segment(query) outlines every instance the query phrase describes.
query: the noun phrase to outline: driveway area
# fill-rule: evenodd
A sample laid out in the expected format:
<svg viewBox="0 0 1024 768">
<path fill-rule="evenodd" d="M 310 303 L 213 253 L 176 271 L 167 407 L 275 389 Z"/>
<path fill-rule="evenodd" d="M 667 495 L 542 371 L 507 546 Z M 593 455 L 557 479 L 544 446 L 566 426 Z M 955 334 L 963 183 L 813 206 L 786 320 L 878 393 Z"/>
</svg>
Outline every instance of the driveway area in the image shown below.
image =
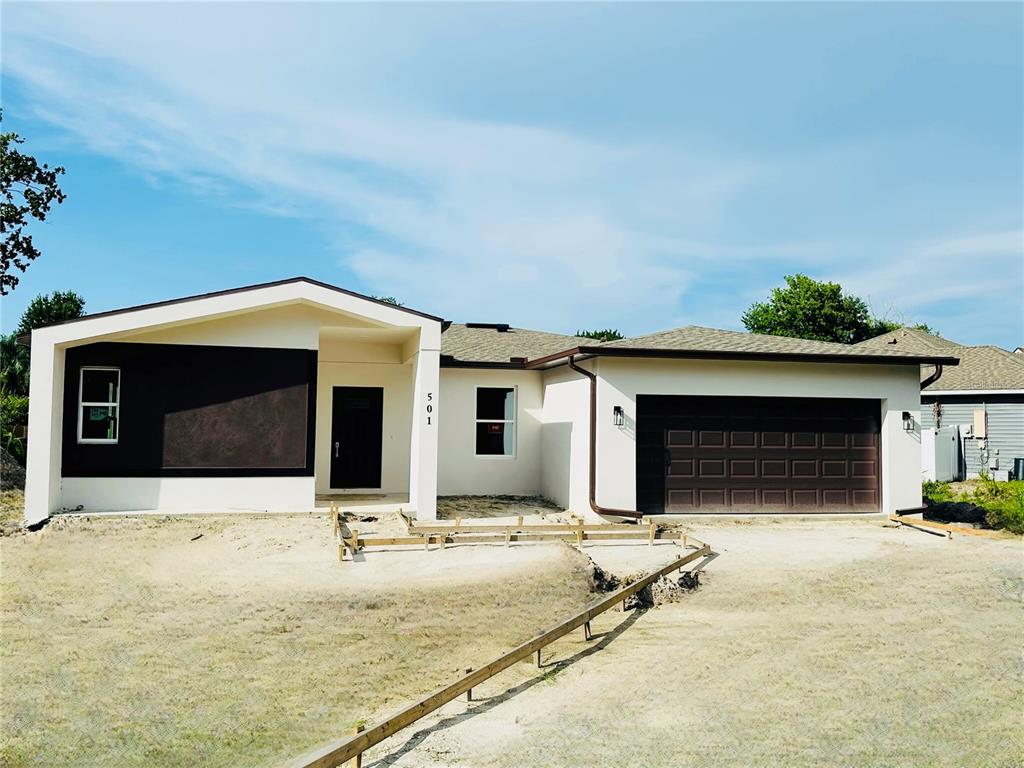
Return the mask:
<svg viewBox="0 0 1024 768">
<path fill-rule="evenodd" d="M 948 540 L 908 529 L 886 529 L 877 519 L 867 522 L 712 524 L 694 529 L 719 555 L 704 572 L 700 589 L 679 601 L 637 614 L 608 612 L 594 626 L 603 636 L 588 644 L 574 634 L 550 647 L 541 672 L 498 679 L 474 693 L 474 704 L 454 703 L 374 753 L 379 765 L 416 766 L 624 765 L 635 766 L 1019 766 L 1024 752 L 1021 724 L 1024 683 L 1021 630 L 1024 625 L 1024 553 L 1019 539 L 998 541 L 961 536 Z M 643 547 L 596 547 L 586 550 L 596 562 L 617 572 L 666 555 Z"/>
</svg>

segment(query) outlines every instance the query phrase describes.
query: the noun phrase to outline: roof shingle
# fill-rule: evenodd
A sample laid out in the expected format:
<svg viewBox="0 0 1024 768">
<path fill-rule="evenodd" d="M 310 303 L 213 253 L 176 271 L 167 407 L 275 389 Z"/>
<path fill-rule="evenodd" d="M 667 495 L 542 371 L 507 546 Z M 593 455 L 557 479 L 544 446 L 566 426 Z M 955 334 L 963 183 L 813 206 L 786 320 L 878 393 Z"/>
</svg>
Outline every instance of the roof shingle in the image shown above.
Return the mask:
<svg viewBox="0 0 1024 768">
<path fill-rule="evenodd" d="M 904 349 L 868 348 L 853 345 L 708 328 L 697 326 L 686 326 L 656 333 L 606 343 L 601 346 L 621 349 L 686 350 L 709 352 L 744 353 L 755 354 L 834 355 L 857 357 L 867 356 L 904 357 L 917 357 L 923 353 Z M 945 354 L 947 350 L 927 350 L 923 354 Z"/>
<path fill-rule="evenodd" d="M 511 327 L 501 331 L 494 328 L 476 327 L 453 323 L 441 335 L 441 353 L 461 362 L 508 363 L 512 357 L 536 358 L 570 349 L 585 344 L 597 344 L 593 339 Z"/>
<path fill-rule="evenodd" d="M 928 386 L 925 392 L 1024 390 L 1024 357 L 991 345 L 965 346 L 941 337 L 915 329 L 903 328 L 861 342 L 855 346 L 866 349 L 895 348 L 926 354 L 947 354 L 960 358 L 960 364 L 956 367 L 946 368 L 939 380 Z M 928 369 L 923 371 L 922 379 L 932 372 Z"/>
</svg>

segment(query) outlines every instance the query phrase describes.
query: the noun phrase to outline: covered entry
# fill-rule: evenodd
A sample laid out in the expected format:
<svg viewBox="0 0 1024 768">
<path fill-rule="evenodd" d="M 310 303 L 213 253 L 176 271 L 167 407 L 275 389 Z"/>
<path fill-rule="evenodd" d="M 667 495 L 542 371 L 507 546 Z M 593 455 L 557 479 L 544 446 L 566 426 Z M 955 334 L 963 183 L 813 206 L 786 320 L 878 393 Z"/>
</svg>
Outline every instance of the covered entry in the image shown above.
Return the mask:
<svg viewBox="0 0 1024 768">
<path fill-rule="evenodd" d="M 783 398 L 638 395 L 637 400 L 637 508 L 644 513 L 807 512 L 879 511 L 880 507 L 880 400 L 870 399 Z"/>
</svg>

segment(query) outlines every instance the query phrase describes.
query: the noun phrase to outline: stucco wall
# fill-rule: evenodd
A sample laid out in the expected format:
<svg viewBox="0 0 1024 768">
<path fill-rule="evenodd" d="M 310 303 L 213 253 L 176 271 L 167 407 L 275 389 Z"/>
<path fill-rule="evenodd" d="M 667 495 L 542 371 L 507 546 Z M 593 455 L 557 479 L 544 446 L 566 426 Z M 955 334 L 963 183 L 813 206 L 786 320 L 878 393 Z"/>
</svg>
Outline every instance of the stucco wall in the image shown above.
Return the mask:
<svg viewBox="0 0 1024 768">
<path fill-rule="evenodd" d="M 269 477 L 213 478 L 205 477 L 161 478 L 157 477 L 103 478 L 74 477 L 62 479 L 62 505 L 69 510 L 81 505 L 85 511 L 131 511 L 164 510 L 171 512 L 278 511 L 301 511 L 313 509 L 314 501 L 314 479 L 310 477 Z"/>
<path fill-rule="evenodd" d="M 321 344 L 318 366 L 315 462 L 316 489 L 319 494 L 329 492 L 332 418 L 332 389 L 336 386 L 382 387 L 384 391 L 381 493 L 404 494 L 409 492 L 409 467 L 412 419 L 413 364 L 401 364 L 401 345 L 364 344 L 324 339 Z"/>
<path fill-rule="evenodd" d="M 542 495 L 572 511 L 582 514 L 589 512 L 589 381 L 579 374 L 563 366 L 544 372 L 543 423 L 543 462 L 541 476 Z M 586 362 L 583 367 L 592 368 L 592 363 Z"/>
<path fill-rule="evenodd" d="M 637 394 L 818 397 L 878 399 L 882 401 L 881 453 L 882 469 L 882 506 L 884 513 L 920 505 L 920 400 L 917 368 L 910 366 L 784 363 L 743 361 L 631 360 L 604 358 L 594 364 L 599 374 L 597 418 L 598 442 L 597 499 L 602 506 L 633 508 L 636 502 L 636 452 L 635 435 L 636 403 Z M 587 473 L 577 471 L 572 474 L 570 499 L 575 510 L 583 509 L 576 500 L 586 493 Z M 917 428 L 911 434 L 902 430 L 902 411 L 912 412 Z M 611 409 L 619 404 L 625 411 L 624 427 L 614 427 Z"/>
<path fill-rule="evenodd" d="M 440 374 L 440 402 L 438 413 L 438 495 L 492 494 L 533 495 L 541 491 L 542 431 L 542 374 L 535 371 L 442 368 Z M 517 387 L 516 449 L 514 457 L 480 457 L 475 454 L 476 387 Z"/>
</svg>

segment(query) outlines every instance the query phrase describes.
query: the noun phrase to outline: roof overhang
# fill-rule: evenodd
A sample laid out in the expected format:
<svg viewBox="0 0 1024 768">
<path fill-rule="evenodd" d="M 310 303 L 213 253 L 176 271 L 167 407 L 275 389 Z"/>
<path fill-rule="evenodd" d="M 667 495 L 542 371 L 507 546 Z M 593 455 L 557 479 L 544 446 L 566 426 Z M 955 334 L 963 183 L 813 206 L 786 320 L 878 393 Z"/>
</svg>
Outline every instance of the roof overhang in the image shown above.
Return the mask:
<svg viewBox="0 0 1024 768">
<path fill-rule="evenodd" d="M 392 304 L 305 277 L 283 280 L 103 312 L 40 327 L 34 330 L 32 336 L 56 344 L 74 343 L 120 333 L 219 317 L 289 304 L 306 303 L 359 317 L 381 326 L 420 328 L 431 331 L 439 336 L 445 321 L 438 317 Z M 27 343 L 23 335 L 18 342 Z"/>
<path fill-rule="evenodd" d="M 579 356 L 584 358 L 599 357 L 669 359 L 740 360 L 782 362 L 911 365 L 958 365 L 959 359 L 955 357 L 925 356 L 865 355 L 751 352 L 713 350 L 686 350 L 623 348 L 589 346 L 582 346 L 528 361 L 526 367 L 531 369 L 551 367 L 562 364 L 571 356 Z"/>
</svg>

